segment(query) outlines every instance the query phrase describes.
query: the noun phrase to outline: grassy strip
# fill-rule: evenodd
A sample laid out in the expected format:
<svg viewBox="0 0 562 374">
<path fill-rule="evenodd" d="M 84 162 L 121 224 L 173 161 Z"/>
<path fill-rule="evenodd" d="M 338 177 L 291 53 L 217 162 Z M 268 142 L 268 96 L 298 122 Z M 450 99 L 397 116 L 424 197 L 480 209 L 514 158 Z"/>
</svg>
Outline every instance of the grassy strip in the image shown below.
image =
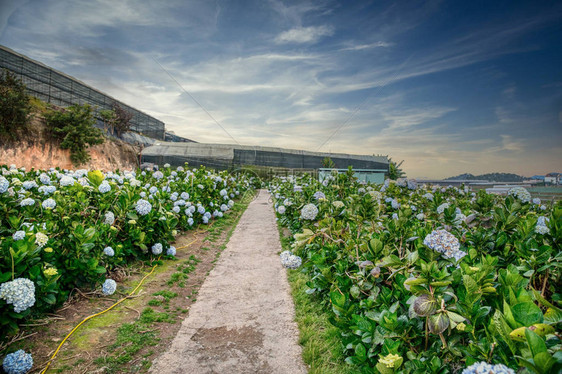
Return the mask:
<svg viewBox="0 0 562 374">
<path fill-rule="evenodd" d="M 303 348 L 303 360 L 309 368 L 309 374 L 360 374 L 358 369 L 346 363 L 339 335 L 341 331 L 329 322 L 329 312 L 315 296 L 306 293 L 306 282 L 309 281 L 309 276 L 300 272 L 300 270 L 288 270 L 288 277 L 295 306 L 296 319 L 299 329 L 299 343 Z M 290 249 L 290 237 L 285 237 L 280 226 L 281 245 L 285 251 Z"/>
<path fill-rule="evenodd" d="M 105 373 L 128 372 L 145 372 L 150 368 L 155 350 L 162 351 L 157 347 L 160 341 L 158 334 L 159 325 L 163 323 L 172 324 L 176 322 L 178 313 L 188 313 L 188 310 L 179 308 L 175 310 L 169 310 L 169 301 L 177 296 L 177 293 L 165 289 L 152 294 L 157 297 L 150 300 L 147 304 L 154 307 L 162 307 L 166 312 L 159 312 L 149 307 L 145 308 L 138 320 L 132 323 L 124 323 L 118 328 L 115 343 L 109 346 L 108 352 L 112 352 L 94 360 L 98 367 L 105 368 Z M 229 229 L 224 241 L 220 246 L 217 256 L 224 250 L 239 220 L 251 201 L 251 195 L 235 205 L 230 213 L 222 220 L 216 221 L 208 230 L 208 235 L 205 241 L 213 243 L 217 241 L 225 229 Z M 195 268 L 200 261 L 193 255 L 176 266 L 176 271 L 172 273 L 167 285 L 172 286 L 176 283 L 181 288 L 185 287 L 184 281 Z M 198 292 L 194 289 L 191 296 L 194 303 Z M 144 353 L 148 347 L 155 347 L 139 357 L 141 349 Z"/>
</svg>

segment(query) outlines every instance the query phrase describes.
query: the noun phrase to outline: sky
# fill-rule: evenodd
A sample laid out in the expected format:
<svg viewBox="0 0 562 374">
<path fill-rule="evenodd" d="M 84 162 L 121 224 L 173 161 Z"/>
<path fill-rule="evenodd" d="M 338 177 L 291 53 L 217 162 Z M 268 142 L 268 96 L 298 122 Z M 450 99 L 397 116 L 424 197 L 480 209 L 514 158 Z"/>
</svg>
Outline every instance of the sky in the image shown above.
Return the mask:
<svg viewBox="0 0 562 374">
<path fill-rule="evenodd" d="M 0 44 L 79 79 L 108 94 L 165 122 L 168 131 L 201 142 L 270 146 L 313 151 L 384 155 L 402 163 L 408 178 L 443 178 L 465 173 L 509 172 L 527 176 L 562 171 L 562 4 L 558 1 L 428 1 L 350 0 L 346 1 L 218 0 L 0 0 Z"/>
</svg>

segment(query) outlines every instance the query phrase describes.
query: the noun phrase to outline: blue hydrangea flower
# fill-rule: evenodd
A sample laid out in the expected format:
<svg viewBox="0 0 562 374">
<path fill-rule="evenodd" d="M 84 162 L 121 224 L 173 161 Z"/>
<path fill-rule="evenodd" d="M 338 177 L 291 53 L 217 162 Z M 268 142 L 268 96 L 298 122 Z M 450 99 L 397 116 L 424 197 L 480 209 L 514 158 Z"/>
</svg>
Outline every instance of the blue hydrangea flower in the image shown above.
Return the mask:
<svg viewBox="0 0 562 374">
<path fill-rule="evenodd" d="M 189 217 L 187 221 L 190 226 L 191 226 L 195 223 L 194 222 L 193 218 Z"/>
<path fill-rule="evenodd" d="M 42 205 L 43 209 L 54 209 L 56 206 L 57 205 L 55 200 L 51 198 L 48 198 L 42 202 Z"/>
<path fill-rule="evenodd" d="M 28 372 L 32 368 L 33 364 L 33 359 L 31 354 L 25 353 L 25 351 L 21 349 L 17 351 L 9 354 L 4 358 L 3 363 L 3 367 L 4 371 L 8 374 L 24 374 Z"/>
<path fill-rule="evenodd" d="M 12 236 L 13 240 L 16 241 L 21 240 L 25 238 L 25 231 L 19 230 L 20 231 L 16 231 Z"/>
<path fill-rule="evenodd" d="M 531 196 L 529 192 L 523 187 L 515 187 L 511 189 L 510 189 L 508 193 L 511 196 L 513 196 L 521 201 L 521 202 L 526 203 L 530 201 L 531 201 Z"/>
<path fill-rule="evenodd" d="M 495 365 L 487 363 L 483 361 L 474 364 L 466 368 L 462 372 L 462 374 L 515 374 L 514 370 L 511 369 L 502 364 L 495 364 Z"/>
<path fill-rule="evenodd" d="M 396 199 L 392 199 L 391 201 L 391 205 L 393 209 L 398 209 L 400 208 L 400 204 Z"/>
<path fill-rule="evenodd" d="M 321 191 L 318 191 L 314 193 L 313 197 L 317 200 L 324 199 L 326 198 L 325 194 Z"/>
<path fill-rule="evenodd" d="M 229 209 L 227 205 L 226 204 L 222 204 L 220 207 L 220 209 L 222 212 L 226 212 Z"/>
<path fill-rule="evenodd" d="M 98 189 L 100 193 L 104 193 L 104 194 L 110 191 L 111 191 L 111 187 L 109 183 L 107 181 L 103 181 L 99 186 Z"/>
<path fill-rule="evenodd" d="M 142 199 L 139 199 L 136 204 L 135 208 L 138 214 L 143 215 L 143 216 L 148 214 L 150 213 L 152 209 L 152 205 L 146 200 Z"/>
<path fill-rule="evenodd" d="M 174 246 L 170 246 L 167 250 L 166 254 L 169 256 L 175 256 L 176 254 L 176 248 Z"/>
<path fill-rule="evenodd" d="M 151 249 L 153 254 L 156 255 L 160 255 L 162 252 L 163 248 L 161 243 L 157 243 L 153 245 Z"/>
<path fill-rule="evenodd" d="M 25 181 L 24 183 L 23 181 L 22 187 L 26 190 L 30 190 L 30 189 L 38 187 L 37 183 L 34 181 Z"/>
<path fill-rule="evenodd" d="M 27 199 L 23 199 L 20 203 L 20 206 L 23 207 L 27 206 L 31 206 L 35 205 L 35 200 L 31 198 L 25 198 Z"/>
<path fill-rule="evenodd" d="M 39 177 L 40 182 L 45 185 L 50 185 L 51 181 L 51 180 L 50 176 L 44 173 L 42 173 Z"/>
<path fill-rule="evenodd" d="M 228 194 L 228 192 L 224 189 L 223 188 L 220 192 L 220 196 L 227 196 Z"/>
<path fill-rule="evenodd" d="M 202 217 L 202 221 L 204 224 L 208 224 L 209 220 L 208 217 L 204 216 Z"/>
<path fill-rule="evenodd" d="M 33 282 L 26 278 L 16 278 L 15 280 L 3 283 L 0 286 L 0 298 L 4 299 L 7 304 L 13 304 L 15 313 L 19 313 L 29 308 L 35 304 L 35 287 Z"/>
<path fill-rule="evenodd" d="M 116 292 L 117 285 L 115 281 L 111 279 L 106 279 L 102 286 L 102 290 L 103 294 L 107 295 L 111 295 Z"/>
<path fill-rule="evenodd" d="M 175 193 L 170 196 L 170 200 L 175 202 L 178 198 L 178 197 L 177 193 Z"/>
<path fill-rule="evenodd" d="M 180 207 L 178 206 L 174 206 L 172 209 L 173 212 L 178 213 L 180 212 Z"/>
<path fill-rule="evenodd" d="M 150 194 L 154 194 L 158 192 L 158 188 L 154 186 L 152 186 L 151 188 L 150 186 L 149 192 Z"/>
<path fill-rule="evenodd" d="M 9 182 L 5 177 L 1 176 L 0 177 L 0 194 L 4 193 L 8 190 L 9 186 Z"/>
<path fill-rule="evenodd" d="M 108 246 L 104 248 L 103 252 L 106 256 L 113 257 L 115 254 L 114 249 L 110 246 Z"/>
<path fill-rule="evenodd" d="M 280 256 L 281 262 L 283 267 L 290 269 L 295 269 L 299 268 L 302 264 L 302 258 L 298 256 L 293 254 L 289 251 L 283 251 Z"/>
<path fill-rule="evenodd" d="M 205 208 L 203 206 L 199 206 L 197 209 L 197 212 L 200 214 L 204 214 L 205 212 Z"/>
<path fill-rule="evenodd" d="M 460 250 L 460 245 L 459 241 L 456 237 L 445 230 L 435 230 L 426 236 L 423 243 L 429 248 L 438 252 L 442 254 L 446 258 L 454 258 L 458 261 L 466 255 L 466 252 Z"/>
<path fill-rule="evenodd" d="M 187 200 L 191 197 L 190 196 L 187 192 L 182 192 L 180 196 L 182 198 L 180 199 Z"/>
<path fill-rule="evenodd" d="M 159 180 L 163 178 L 164 177 L 163 173 L 159 171 L 155 171 L 152 176 L 156 179 Z"/>
<path fill-rule="evenodd" d="M 41 193 L 45 194 L 43 195 L 48 195 L 53 193 L 56 191 L 56 187 L 51 185 L 47 186 L 43 186 L 39 187 L 38 191 Z"/>
</svg>

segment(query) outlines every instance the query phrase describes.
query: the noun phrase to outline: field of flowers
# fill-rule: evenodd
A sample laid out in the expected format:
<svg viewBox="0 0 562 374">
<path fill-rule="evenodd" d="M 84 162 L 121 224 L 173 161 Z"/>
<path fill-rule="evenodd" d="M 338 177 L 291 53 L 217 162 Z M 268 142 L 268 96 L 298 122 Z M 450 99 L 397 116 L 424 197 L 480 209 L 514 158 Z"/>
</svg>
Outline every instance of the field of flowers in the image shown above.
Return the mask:
<svg viewBox="0 0 562 374">
<path fill-rule="evenodd" d="M 356 365 L 365 373 L 513 373 L 518 370 L 534 373 L 559 373 L 562 369 L 561 333 L 562 311 L 562 204 L 541 203 L 522 188 L 514 188 L 507 197 L 488 195 L 483 190 L 475 194 L 464 188 L 430 188 L 409 180 L 388 181 L 379 187 L 358 184 L 348 173 L 331 176 L 320 183 L 309 177 L 275 179 L 270 186 L 280 224 L 289 228 L 294 235 L 291 253 L 283 252 L 281 260 L 287 268 L 297 268 L 308 276 L 308 292 L 326 305 L 331 323 L 339 328 L 348 363 Z"/>
<path fill-rule="evenodd" d="M 22 321 L 52 310 L 63 303 L 74 288 L 100 288 L 104 294 L 113 294 L 118 284 L 111 278 L 112 270 L 133 260 L 148 260 L 175 255 L 176 250 L 171 244 L 178 233 L 220 218 L 234 206 L 234 200 L 251 188 L 252 180 L 244 176 L 232 177 L 225 172 L 215 173 L 202 168 L 190 170 L 179 167 L 174 171 L 167 164 L 162 170 L 129 172 L 72 171 L 53 169 L 42 171 L 27 171 L 14 167 L 0 167 L 0 336 L 6 337 L 15 332 Z"/>
</svg>

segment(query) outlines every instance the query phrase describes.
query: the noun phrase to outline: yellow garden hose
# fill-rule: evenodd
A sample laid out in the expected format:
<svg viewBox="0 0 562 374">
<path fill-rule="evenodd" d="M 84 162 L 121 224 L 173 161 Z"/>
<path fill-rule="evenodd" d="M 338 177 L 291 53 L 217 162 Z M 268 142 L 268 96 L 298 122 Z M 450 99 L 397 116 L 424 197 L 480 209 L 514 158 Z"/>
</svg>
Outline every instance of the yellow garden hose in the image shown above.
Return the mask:
<svg viewBox="0 0 562 374">
<path fill-rule="evenodd" d="M 98 313 L 89 316 L 84 319 L 68 333 L 66 337 L 62 341 L 57 348 L 41 373 L 42 374 L 46 373 L 46 372 L 62 347 L 63 345 L 74 332 L 83 324 L 87 321 L 93 318 L 101 315 L 111 310 L 134 294 L 136 292 L 146 279 L 146 278 L 152 274 L 158 265 L 157 263 L 148 274 L 146 274 L 135 288 L 128 296 L 122 298 L 112 305 L 106 309 Z M 198 240 L 198 238 L 184 246 L 177 248 L 177 250 L 186 248 L 190 246 Z M 160 260 L 160 256 L 157 261 Z"/>
</svg>

